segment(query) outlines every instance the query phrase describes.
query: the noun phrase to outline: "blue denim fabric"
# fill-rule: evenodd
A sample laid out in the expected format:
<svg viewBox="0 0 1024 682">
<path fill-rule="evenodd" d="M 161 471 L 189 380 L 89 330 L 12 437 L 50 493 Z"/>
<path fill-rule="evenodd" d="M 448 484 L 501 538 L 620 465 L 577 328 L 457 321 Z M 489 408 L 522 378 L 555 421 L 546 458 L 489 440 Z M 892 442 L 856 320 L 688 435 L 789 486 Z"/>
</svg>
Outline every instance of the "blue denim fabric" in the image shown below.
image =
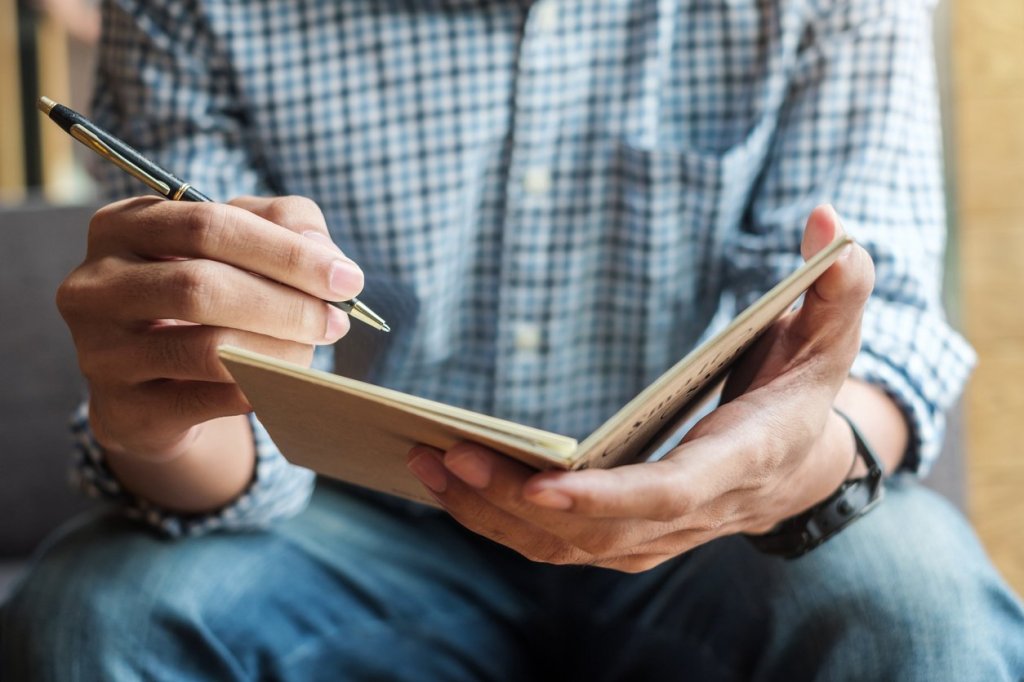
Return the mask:
<svg viewBox="0 0 1024 682">
<path fill-rule="evenodd" d="M 8 680 L 262 679 L 307 680 L 670 680 L 986 680 L 1020 680 L 1024 674 L 1024 611 L 993 569 L 963 518 L 941 499 L 910 481 L 890 481 L 887 501 L 876 511 L 809 556 L 790 562 L 759 555 L 740 537 L 717 541 L 643 575 L 626 575 L 589 567 L 558 567 L 535 564 L 467 532 L 440 514 L 410 514 L 404 506 L 322 483 L 306 513 L 263 532 L 212 535 L 177 541 L 162 540 L 139 526 L 110 514 L 79 521 L 49 544 L 2 611 L 2 673 Z"/>
</svg>

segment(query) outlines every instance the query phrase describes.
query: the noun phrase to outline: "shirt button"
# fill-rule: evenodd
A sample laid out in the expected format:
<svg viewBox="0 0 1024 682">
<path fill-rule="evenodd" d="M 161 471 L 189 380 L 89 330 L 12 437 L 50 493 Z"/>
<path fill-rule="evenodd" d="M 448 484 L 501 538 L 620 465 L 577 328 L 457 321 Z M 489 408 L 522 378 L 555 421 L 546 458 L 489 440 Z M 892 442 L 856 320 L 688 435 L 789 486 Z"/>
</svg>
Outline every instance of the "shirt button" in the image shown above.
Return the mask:
<svg viewBox="0 0 1024 682">
<path fill-rule="evenodd" d="M 535 6 L 535 26 L 538 31 L 548 33 L 554 31 L 557 27 L 559 15 L 559 9 L 555 0 L 547 0 Z"/>
<path fill-rule="evenodd" d="M 526 352 L 536 351 L 540 347 L 541 341 L 541 330 L 538 325 L 530 323 L 520 323 L 515 327 L 514 334 L 514 346 L 517 351 Z"/>
<path fill-rule="evenodd" d="M 545 167 L 534 167 L 529 169 L 525 172 L 523 184 L 525 189 L 529 194 L 538 195 L 545 194 L 550 191 L 552 184 L 551 171 Z"/>
</svg>

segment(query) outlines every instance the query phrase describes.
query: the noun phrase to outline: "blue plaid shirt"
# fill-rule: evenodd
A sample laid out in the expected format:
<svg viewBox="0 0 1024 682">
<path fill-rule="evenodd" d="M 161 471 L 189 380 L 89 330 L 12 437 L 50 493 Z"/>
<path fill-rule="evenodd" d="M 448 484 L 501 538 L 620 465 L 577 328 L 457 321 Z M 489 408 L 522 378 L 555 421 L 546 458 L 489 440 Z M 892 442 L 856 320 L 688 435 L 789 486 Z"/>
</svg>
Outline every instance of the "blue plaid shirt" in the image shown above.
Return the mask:
<svg viewBox="0 0 1024 682">
<path fill-rule="evenodd" d="M 403 338 L 374 364 L 374 381 L 397 389 L 578 437 L 586 435 L 715 327 L 716 312 L 746 305 L 797 266 L 803 225 L 814 205 L 831 201 L 876 262 L 877 284 L 866 313 L 854 375 L 884 387 L 905 411 L 914 435 L 904 466 L 923 472 L 939 451 L 944 413 L 961 389 L 974 355 L 944 321 L 939 295 L 945 220 L 928 2 L 921 0 L 802 1 L 706 0 L 430 0 L 385 3 L 369 0 L 106 0 L 95 119 L 219 200 L 242 194 L 296 194 L 313 198 L 323 209 L 333 237 L 368 273 L 367 302 L 377 280 L 406 291 L 420 313 L 391 319 Z M 311 473 L 288 465 L 255 420 L 259 465 L 251 487 L 236 504 L 208 517 L 177 518 L 123 493 L 106 470 L 81 418 L 82 478 L 88 486 L 124 498 L 128 506 L 171 534 L 259 524 L 302 508 L 314 483 Z M 139 186 L 118 171 L 101 169 L 112 195 L 139 194 Z"/>
</svg>

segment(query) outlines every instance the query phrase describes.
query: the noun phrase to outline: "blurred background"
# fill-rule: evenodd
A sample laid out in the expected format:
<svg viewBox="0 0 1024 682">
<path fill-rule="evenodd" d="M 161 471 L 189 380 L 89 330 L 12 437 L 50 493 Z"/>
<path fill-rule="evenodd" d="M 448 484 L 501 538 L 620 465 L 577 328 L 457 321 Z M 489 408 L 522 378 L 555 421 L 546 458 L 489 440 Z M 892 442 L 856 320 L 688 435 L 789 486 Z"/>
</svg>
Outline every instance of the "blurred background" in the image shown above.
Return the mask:
<svg viewBox="0 0 1024 682">
<path fill-rule="evenodd" d="M 65 423 L 83 392 L 70 339 L 51 301 L 59 281 L 83 258 L 86 227 L 97 199 L 86 169 L 95 160 L 35 110 L 35 100 L 41 93 L 88 114 L 94 50 L 101 26 L 94 0 L 0 0 L 0 445 L 0 595 L 45 533 L 86 505 L 66 484 L 70 444 Z M 961 407 L 953 413 L 947 452 L 929 483 L 965 509 L 999 568 L 1019 593 L 1024 592 L 1024 382 L 1024 2 L 1020 0 L 948 0 L 939 4 L 936 16 L 936 55 L 944 107 L 950 228 L 946 290 L 949 313 L 980 353 L 980 363 Z"/>
<path fill-rule="evenodd" d="M 35 109 L 35 100 L 41 93 L 77 109 L 86 109 L 91 90 L 94 46 L 99 37 L 100 25 L 98 3 L 91 0 L 0 0 L 0 155 L 0 204 L 7 206 L 38 199 L 59 204 L 84 203 L 93 197 L 93 188 L 84 166 L 86 150 L 74 149 L 72 140 L 56 127 L 45 122 Z"/>
</svg>

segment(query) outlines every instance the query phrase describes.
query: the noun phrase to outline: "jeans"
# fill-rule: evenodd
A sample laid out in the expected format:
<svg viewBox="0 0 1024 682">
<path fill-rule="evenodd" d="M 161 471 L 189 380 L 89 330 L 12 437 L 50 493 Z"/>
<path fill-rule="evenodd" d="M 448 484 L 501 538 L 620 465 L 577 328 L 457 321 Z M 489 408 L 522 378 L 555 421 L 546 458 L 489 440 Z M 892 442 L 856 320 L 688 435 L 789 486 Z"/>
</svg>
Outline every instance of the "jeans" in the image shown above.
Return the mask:
<svg viewBox="0 0 1024 682">
<path fill-rule="evenodd" d="M 992 681 L 1024 679 L 1024 615 L 1020 604 L 994 570 L 963 518 L 942 499 L 909 480 L 890 480 L 885 503 L 810 555 L 790 562 L 761 555 L 739 537 L 719 539 L 644 574 L 628 575 L 597 568 L 537 565 L 464 530 L 442 514 L 411 514 L 406 504 L 322 482 L 307 512 L 264 531 L 211 535 L 171 543 L 109 512 L 80 520 L 49 542 L 0 614 L 0 661 L 3 679 L 16 680 L 530 680 L 863 680 Z"/>
</svg>

